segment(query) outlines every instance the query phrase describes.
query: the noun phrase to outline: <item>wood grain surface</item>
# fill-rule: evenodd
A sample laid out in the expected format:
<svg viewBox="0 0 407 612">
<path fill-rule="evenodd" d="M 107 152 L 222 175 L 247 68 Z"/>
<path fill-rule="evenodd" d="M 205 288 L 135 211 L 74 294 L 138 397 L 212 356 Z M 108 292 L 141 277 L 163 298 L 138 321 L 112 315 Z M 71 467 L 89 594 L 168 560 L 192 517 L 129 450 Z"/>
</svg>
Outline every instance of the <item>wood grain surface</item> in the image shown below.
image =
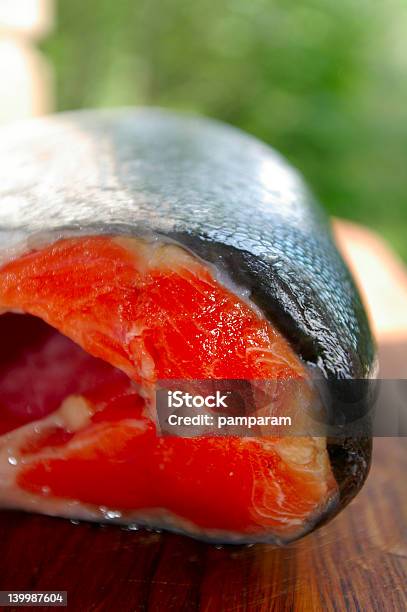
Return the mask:
<svg viewBox="0 0 407 612">
<path fill-rule="evenodd" d="M 14 512 L 0 512 L 0 590 L 66 590 L 68 594 L 68 609 L 74 611 L 216 611 L 246 611 L 250 612 L 278 610 L 307 611 L 407 611 L 407 438 L 376 438 L 374 445 L 373 466 L 365 487 L 349 507 L 330 523 L 298 542 L 283 548 L 264 546 L 219 548 L 176 535 L 123 530 L 118 527 L 87 524 L 74 525 L 68 521 Z M 400 295 L 397 312 L 401 318 L 394 330 L 389 306 L 369 294 L 370 306 L 376 321 L 383 321 L 383 327 L 376 330 L 381 340 L 382 376 L 407 378 L 407 344 L 399 339 L 407 337 L 407 326 L 402 326 L 403 300 L 407 300 L 407 281 L 406 296 Z M 391 269 L 388 278 L 396 278 Z"/>
</svg>

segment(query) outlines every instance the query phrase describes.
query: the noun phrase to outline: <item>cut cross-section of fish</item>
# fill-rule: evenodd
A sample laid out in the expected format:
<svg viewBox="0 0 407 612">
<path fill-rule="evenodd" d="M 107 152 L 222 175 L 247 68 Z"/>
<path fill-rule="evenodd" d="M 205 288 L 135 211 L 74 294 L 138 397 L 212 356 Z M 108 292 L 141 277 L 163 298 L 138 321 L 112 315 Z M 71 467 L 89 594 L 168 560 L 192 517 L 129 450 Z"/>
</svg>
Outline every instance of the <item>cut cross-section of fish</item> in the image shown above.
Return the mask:
<svg viewBox="0 0 407 612">
<path fill-rule="evenodd" d="M 106 519 L 175 529 L 214 540 L 247 541 L 262 539 L 284 541 L 297 537 L 312 527 L 337 499 L 338 487 L 331 469 L 324 437 L 222 436 L 209 435 L 186 438 L 158 435 L 154 414 L 154 390 L 159 378 L 192 379 L 307 380 L 307 370 L 279 332 L 255 308 L 216 279 L 210 268 L 176 245 L 143 240 L 89 236 L 62 240 L 14 260 L 0 269 L 0 304 L 3 309 L 27 314 L 3 314 L 4 341 L 1 358 L 0 385 L 1 466 L 0 493 L 3 505 L 75 518 Z M 286 398 L 289 413 L 297 407 Z"/>
</svg>

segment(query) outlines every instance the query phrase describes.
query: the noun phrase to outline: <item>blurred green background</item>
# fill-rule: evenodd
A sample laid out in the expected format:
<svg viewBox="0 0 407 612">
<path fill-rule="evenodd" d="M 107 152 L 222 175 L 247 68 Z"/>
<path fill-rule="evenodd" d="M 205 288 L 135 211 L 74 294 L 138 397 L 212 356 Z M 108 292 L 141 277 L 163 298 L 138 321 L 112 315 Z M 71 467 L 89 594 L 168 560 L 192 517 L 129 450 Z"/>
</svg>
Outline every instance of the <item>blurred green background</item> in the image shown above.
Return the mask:
<svg viewBox="0 0 407 612">
<path fill-rule="evenodd" d="M 407 151 L 407 3 L 403 0 L 376 2 L 372 0 L 188 0 L 61 0 L 57 5 L 57 28 L 41 46 L 56 69 L 58 110 L 123 105 L 158 105 L 191 111 L 219 118 L 245 129 L 276 147 L 304 173 L 313 189 L 331 213 L 364 223 L 380 231 L 407 261 L 407 171 L 405 167 Z"/>
</svg>

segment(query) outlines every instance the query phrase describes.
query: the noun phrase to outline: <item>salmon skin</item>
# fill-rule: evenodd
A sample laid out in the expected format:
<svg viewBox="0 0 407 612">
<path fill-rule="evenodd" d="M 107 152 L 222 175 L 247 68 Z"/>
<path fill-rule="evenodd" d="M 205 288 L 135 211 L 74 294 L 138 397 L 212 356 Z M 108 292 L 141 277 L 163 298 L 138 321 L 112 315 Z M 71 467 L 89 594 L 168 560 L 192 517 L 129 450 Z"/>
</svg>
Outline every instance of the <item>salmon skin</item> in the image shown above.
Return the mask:
<svg viewBox="0 0 407 612">
<path fill-rule="evenodd" d="M 32 387 L 18 398 L 0 378 L 0 409 L 9 415 L 3 424 L 3 446 L 14 448 L 11 464 L 7 455 L 7 486 L 0 493 L 2 505 L 58 515 L 163 527 L 214 541 L 283 543 L 299 537 L 336 514 L 360 489 L 370 468 L 371 438 L 320 440 L 302 437 L 283 440 L 204 437 L 185 440 L 160 439 L 145 412 L 145 389 L 161 378 L 308 379 L 310 370 L 327 382 L 333 414 L 342 410 L 337 381 L 367 379 L 375 374 L 375 353 L 367 319 L 356 287 L 333 242 L 328 219 L 299 176 L 275 151 L 240 131 L 214 121 L 152 109 L 72 112 L 1 129 L 0 143 L 0 312 L 15 312 L 44 321 L 52 330 L 38 332 L 34 320 L 27 323 L 40 338 L 34 352 L 44 371 L 51 367 L 55 351 L 76 367 L 58 374 L 65 390 L 60 396 L 50 389 L 39 399 L 34 417 L 23 410 Z M 4 348 L 3 380 L 29 379 L 34 348 L 23 342 L 12 365 Z M 145 470 L 145 457 L 151 457 L 148 467 L 149 483 L 133 474 Z M 106 474 L 107 487 L 96 485 L 98 470 Z M 227 483 L 231 507 L 219 497 Z M 9 330 L 21 315 L 6 314 Z M 198 356 L 193 360 L 180 339 Z M 229 481 L 238 473 L 241 487 Z M 41 444 L 32 441 L 41 429 Z M 181 466 L 190 461 L 192 473 Z M 199 333 L 191 323 L 199 320 Z M 217 506 L 227 504 L 223 514 Z M 183 333 L 174 338 L 174 328 Z"/>
</svg>

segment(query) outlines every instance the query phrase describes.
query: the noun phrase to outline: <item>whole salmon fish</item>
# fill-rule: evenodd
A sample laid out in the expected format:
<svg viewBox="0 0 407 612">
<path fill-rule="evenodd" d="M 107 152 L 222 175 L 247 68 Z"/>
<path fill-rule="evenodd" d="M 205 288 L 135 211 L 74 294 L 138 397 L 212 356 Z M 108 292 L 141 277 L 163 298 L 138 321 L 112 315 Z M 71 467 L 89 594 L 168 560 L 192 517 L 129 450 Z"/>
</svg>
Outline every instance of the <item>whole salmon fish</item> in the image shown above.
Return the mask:
<svg viewBox="0 0 407 612">
<path fill-rule="evenodd" d="M 71 112 L 0 129 L 0 505 L 66 517 L 169 529 L 217 542 L 286 542 L 303 535 L 338 512 L 360 489 L 369 470 L 371 447 L 369 435 L 336 438 L 304 431 L 304 413 L 318 403 L 312 379 L 323 381 L 333 417 L 345 417 L 342 403 L 335 405 L 339 380 L 362 381 L 374 376 L 375 353 L 366 315 L 351 276 L 334 245 L 328 219 L 297 174 L 274 150 L 238 130 L 215 121 L 153 109 Z M 207 430 L 189 435 L 163 435 L 157 422 L 156 392 L 162 380 L 201 381 L 244 381 L 256 390 L 259 381 L 278 382 L 271 401 L 262 406 L 261 417 L 287 413 L 301 423 L 292 435 L 255 429 L 255 433 L 219 435 Z"/>
</svg>

